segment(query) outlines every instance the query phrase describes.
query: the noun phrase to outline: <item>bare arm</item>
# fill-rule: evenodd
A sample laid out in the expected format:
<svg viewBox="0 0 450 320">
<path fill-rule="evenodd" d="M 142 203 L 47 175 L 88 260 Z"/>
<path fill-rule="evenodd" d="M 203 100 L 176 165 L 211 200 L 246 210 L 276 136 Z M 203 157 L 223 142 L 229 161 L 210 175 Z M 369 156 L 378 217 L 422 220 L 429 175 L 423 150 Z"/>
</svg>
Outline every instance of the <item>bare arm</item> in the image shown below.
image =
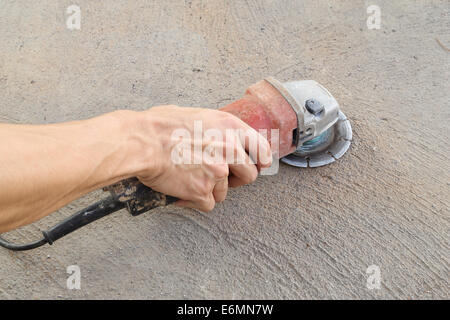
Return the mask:
<svg viewBox="0 0 450 320">
<path fill-rule="evenodd" d="M 97 188 L 137 174 L 139 168 L 139 141 L 133 136 L 132 125 L 133 113 L 124 111 L 119 111 L 88 120 L 60 124 L 42 125 L 20 125 L 0 124 L 0 232 L 33 222 L 56 210 L 75 199 Z"/>
<path fill-rule="evenodd" d="M 224 163 L 209 165 L 176 165 L 171 162 L 170 155 L 175 143 L 171 137 L 172 131 L 180 127 L 193 131 L 193 120 L 202 120 L 209 126 L 224 130 L 228 128 L 249 128 L 241 120 L 219 111 L 196 108 L 181 108 L 173 106 L 166 106 L 151 109 L 143 112 L 127 111 L 117 111 L 87 120 L 59 124 L 41 125 L 26 125 L 0 124 L 0 233 L 10 230 L 37 220 L 51 213 L 77 198 L 91 191 L 116 182 L 125 178 L 137 176 L 141 181 L 154 189 L 184 199 L 178 204 L 207 211 L 211 210 L 216 202 L 222 201 L 225 197 L 229 181 L 231 186 L 237 186 L 253 181 L 257 175 L 257 167 L 251 164 L 231 165 Z M 261 149 L 264 165 L 270 165 L 270 148 L 265 140 Z M 239 153 L 246 149 L 245 142 L 237 147 Z M 230 171 L 234 174 L 232 178 L 228 178 Z"/>
</svg>

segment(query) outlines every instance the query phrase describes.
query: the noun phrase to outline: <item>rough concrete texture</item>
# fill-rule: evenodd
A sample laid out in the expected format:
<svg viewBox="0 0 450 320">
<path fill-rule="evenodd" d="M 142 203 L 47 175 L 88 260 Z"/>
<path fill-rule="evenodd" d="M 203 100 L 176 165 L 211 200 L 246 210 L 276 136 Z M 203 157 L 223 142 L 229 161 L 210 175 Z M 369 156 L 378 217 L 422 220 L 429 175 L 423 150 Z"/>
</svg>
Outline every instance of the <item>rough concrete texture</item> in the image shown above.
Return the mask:
<svg viewBox="0 0 450 320">
<path fill-rule="evenodd" d="M 142 110 L 154 105 L 171 103 L 186 106 L 217 108 L 241 97 L 247 86 L 269 75 L 284 81 L 295 79 L 314 79 L 325 85 L 335 96 L 353 125 L 354 140 L 350 150 L 342 159 L 326 167 L 315 169 L 300 169 L 281 165 L 278 175 L 261 177 L 253 184 L 230 192 L 227 200 L 208 215 L 171 206 L 135 218 L 120 211 L 48 246 L 29 252 L 16 253 L 0 250 L 0 298 L 157 298 L 364 298 L 449 298 L 450 197 L 449 98 L 450 54 L 436 40 L 450 48 L 449 2 L 445 0 L 352 1 L 212 1 L 36 1 L 0 1 L 0 121 L 23 123 L 47 123 L 87 118 L 119 108 Z M 37 238 L 40 231 L 104 195 L 99 191 L 75 202 L 39 222 L 8 234 L 9 239 L 25 241 Z M 68 31 L 65 24 L 67 5 L 79 4 L 82 16 L 81 30 Z M 81 269 L 81 290 L 66 289 L 67 266 L 77 264 Z M 366 9 L 372 3 L 381 7 L 381 30 L 368 30 Z M 371 265 L 380 266 L 382 280 L 380 290 L 366 288 L 366 268 Z"/>
</svg>

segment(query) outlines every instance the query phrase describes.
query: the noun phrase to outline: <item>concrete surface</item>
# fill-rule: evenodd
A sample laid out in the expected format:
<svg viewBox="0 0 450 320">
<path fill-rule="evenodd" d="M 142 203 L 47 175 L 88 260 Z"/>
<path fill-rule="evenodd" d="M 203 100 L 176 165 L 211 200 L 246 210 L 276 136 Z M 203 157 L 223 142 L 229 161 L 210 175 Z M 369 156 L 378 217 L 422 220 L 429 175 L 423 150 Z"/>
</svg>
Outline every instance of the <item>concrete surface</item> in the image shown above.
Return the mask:
<svg viewBox="0 0 450 320">
<path fill-rule="evenodd" d="M 169 207 L 135 218 L 122 211 L 89 226 L 49 246 L 30 252 L 16 253 L 0 250 L 0 298 L 101 298 L 345 298 L 421 298 L 449 298 L 450 204 L 449 92 L 450 54 L 436 40 L 450 48 L 449 1 L 352 1 L 205 1 L 36 1 L 0 1 L 0 121 L 23 123 L 46 123 L 86 118 L 119 108 L 142 110 L 153 105 L 172 103 L 180 105 L 218 108 L 240 97 L 247 86 L 271 74 L 283 81 L 294 79 L 314 79 L 325 85 L 337 98 L 354 127 L 354 141 L 349 152 L 339 161 L 325 168 L 303 170 L 282 165 L 278 175 L 259 178 L 254 184 L 230 192 L 228 199 L 209 214 Z M 40 231 L 103 195 L 99 192 L 87 196 L 33 225 L 8 234 L 8 238 L 23 241 L 37 238 Z M 81 7 L 81 30 L 66 29 L 66 7 L 75 3 Z M 368 30 L 366 7 L 375 3 L 381 7 L 381 30 Z M 81 290 L 68 290 L 66 267 L 77 264 L 81 269 Z M 379 266 L 381 273 L 381 289 L 368 290 L 366 269 L 371 265 Z"/>
</svg>

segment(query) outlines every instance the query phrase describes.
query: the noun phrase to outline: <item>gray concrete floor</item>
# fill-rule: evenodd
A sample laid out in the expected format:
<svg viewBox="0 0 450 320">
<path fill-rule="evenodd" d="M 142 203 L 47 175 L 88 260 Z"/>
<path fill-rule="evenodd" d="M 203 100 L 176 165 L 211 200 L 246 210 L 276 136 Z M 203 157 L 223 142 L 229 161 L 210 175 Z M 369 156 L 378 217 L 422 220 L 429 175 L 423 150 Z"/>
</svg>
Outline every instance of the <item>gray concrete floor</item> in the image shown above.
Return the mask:
<svg viewBox="0 0 450 320">
<path fill-rule="evenodd" d="M 449 298 L 450 225 L 449 102 L 450 53 L 437 43 L 450 47 L 450 3 L 446 0 L 348 1 L 86 1 L 22 1 L 0 1 L 0 121 L 20 123 L 47 123 L 87 118 L 119 108 L 142 110 L 154 105 L 171 103 L 186 106 L 218 108 L 240 97 L 247 86 L 269 75 L 283 80 L 314 79 L 325 85 L 336 97 L 353 125 L 354 141 L 349 152 L 338 162 L 319 169 L 299 169 L 282 165 L 278 175 L 261 177 L 253 184 L 230 192 L 228 199 L 209 214 L 169 207 L 135 218 L 122 211 L 72 234 L 53 245 L 29 252 L 16 253 L 0 250 L 0 298 L 114 298 L 364 298 Z M 81 199 L 39 222 L 8 234 L 8 238 L 23 241 L 38 238 L 39 231 L 104 195 L 99 191 Z M 66 7 L 75 3 L 81 7 L 81 30 L 66 29 Z M 381 30 L 368 30 L 366 7 L 375 3 L 381 8 Z M 66 267 L 77 264 L 81 270 L 81 290 L 68 290 Z M 381 270 L 381 288 L 372 290 L 366 287 L 366 268 L 376 264 Z"/>
</svg>

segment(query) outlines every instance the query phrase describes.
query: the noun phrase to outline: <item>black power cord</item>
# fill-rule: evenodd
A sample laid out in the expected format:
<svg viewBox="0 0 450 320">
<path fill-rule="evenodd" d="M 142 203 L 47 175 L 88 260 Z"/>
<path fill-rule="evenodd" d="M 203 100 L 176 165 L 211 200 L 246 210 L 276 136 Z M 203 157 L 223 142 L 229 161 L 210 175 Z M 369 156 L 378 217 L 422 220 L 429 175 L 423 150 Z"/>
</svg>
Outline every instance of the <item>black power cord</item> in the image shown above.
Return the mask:
<svg viewBox="0 0 450 320">
<path fill-rule="evenodd" d="M 51 245 L 55 241 L 68 234 L 90 223 L 125 207 L 125 203 L 121 202 L 110 196 L 89 206 L 70 216 L 57 224 L 48 230 L 43 232 L 44 237 L 37 241 L 26 244 L 15 244 L 8 241 L 1 237 L 0 238 L 0 246 L 15 251 L 21 251 L 33 249 L 41 246 L 47 243 Z"/>
<path fill-rule="evenodd" d="M 110 196 L 87 207 L 70 216 L 43 233 L 44 237 L 40 240 L 27 244 L 14 244 L 0 237 L 0 246 L 15 251 L 20 251 L 32 249 L 39 247 L 47 243 L 51 245 L 55 241 L 68 234 L 94 221 L 121 209 L 126 208 L 134 217 L 157 207 L 168 205 L 177 201 L 177 198 L 160 193 L 144 185 L 136 178 L 127 178 L 103 189 L 110 192 Z"/>
<path fill-rule="evenodd" d="M 16 244 L 12 243 L 1 237 L 0 238 L 0 246 L 1 246 L 10 250 L 15 251 L 23 251 L 33 249 L 41 246 L 47 243 L 47 239 L 43 238 L 37 241 L 31 243 L 20 245 L 22 244 Z"/>
</svg>

